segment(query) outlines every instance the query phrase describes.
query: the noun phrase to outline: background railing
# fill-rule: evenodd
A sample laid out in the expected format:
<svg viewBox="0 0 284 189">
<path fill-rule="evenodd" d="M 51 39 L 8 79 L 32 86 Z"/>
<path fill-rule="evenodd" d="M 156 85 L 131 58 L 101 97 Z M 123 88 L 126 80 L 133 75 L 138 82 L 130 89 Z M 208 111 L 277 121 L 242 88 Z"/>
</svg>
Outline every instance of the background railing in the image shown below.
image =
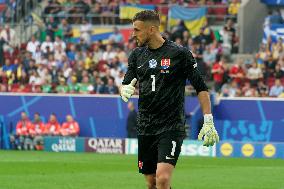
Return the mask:
<svg viewBox="0 0 284 189">
<path fill-rule="evenodd" d="M 96 13 L 91 10 L 93 10 L 95 6 L 91 5 L 89 11 L 86 13 L 70 13 L 71 8 L 81 8 L 81 6 L 72 5 L 60 6 L 56 5 L 58 6 L 49 6 L 52 8 L 58 8 L 62 9 L 57 13 L 53 14 L 45 14 L 44 11 L 44 7 L 42 10 L 42 18 L 45 19 L 52 16 L 52 17 L 57 18 L 78 18 L 77 22 L 75 23 L 80 23 L 81 21 L 80 19 L 85 19 L 89 20 L 92 24 L 105 24 L 107 23 L 102 20 L 105 19 L 110 19 L 109 24 L 129 24 L 131 20 L 120 19 L 119 16 L 119 12 L 115 11 L 110 11 L 107 15 L 99 13 Z M 218 4 L 216 5 L 206 5 L 194 6 L 194 8 L 199 7 L 204 7 L 208 9 L 206 17 L 207 17 L 210 23 L 218 22 L 220 21 L 222 22 L 229 18 L 234 18 L 234 16 L 228 14 L 228 5 L 226 4 Z M 167 15 L 168 9 L 171 5 L 167 4 L 169 5 L 155 5 L 157 10 L 163 15 Z"/>
<path fill-rule="evenodd" d="M 30 14 L 35 8 L 40 6 L 42 0 L 18 0 L 16 1 L 14 6 L 8 1 L 6 0 L 5 6 L 7 7 L 0 13 L 1 19 L 1 23 L 4 24 L 13 24 L 18 23 L 24 19 L 28 19 L 28 18 Z"/>
</svg>

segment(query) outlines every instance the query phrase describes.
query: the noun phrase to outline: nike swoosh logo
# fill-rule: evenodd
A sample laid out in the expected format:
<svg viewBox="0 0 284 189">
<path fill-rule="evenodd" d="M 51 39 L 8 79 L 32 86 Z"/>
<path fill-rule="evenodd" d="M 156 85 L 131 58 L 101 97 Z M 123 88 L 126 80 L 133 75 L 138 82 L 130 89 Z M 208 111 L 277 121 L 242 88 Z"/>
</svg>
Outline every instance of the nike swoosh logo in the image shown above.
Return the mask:
<svg viewBox="0 0 284 189">
<path fill-rule="evenodd" d="M 138 69 L 142 67 L 143 65 L 143 64 L 138 67 L 136 68 Z"/>
<path fill-rule="evenodd" d="M 167 156 L 166 155 L 166 159 L 169 159 L 167 160 L 171 159 L 175 159 L 175 158 Z"/>
</svg>

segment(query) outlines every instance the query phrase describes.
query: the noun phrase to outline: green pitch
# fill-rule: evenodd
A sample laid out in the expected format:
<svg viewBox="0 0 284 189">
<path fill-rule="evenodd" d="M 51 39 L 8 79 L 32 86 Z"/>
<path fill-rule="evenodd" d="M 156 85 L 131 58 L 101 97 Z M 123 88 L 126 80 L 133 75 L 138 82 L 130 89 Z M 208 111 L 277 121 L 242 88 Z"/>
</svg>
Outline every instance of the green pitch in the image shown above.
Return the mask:
<svg viewBox="0 0 284 189">
<path fill-rule="evenodd" d="M 136 164 L 136 156 L 124 155 L 105 155 L 90 153 L 58 153 L 34 152 L 0 151 L 0 189 L 145 189 L 143 176 L 137 173 Z M 176 189 L 284 189 L 284 160 L 260 159 L 240 159 L 185 157 L 181 157 L 176 168 L 173 180 L 173 188 Z"/>
</svg>

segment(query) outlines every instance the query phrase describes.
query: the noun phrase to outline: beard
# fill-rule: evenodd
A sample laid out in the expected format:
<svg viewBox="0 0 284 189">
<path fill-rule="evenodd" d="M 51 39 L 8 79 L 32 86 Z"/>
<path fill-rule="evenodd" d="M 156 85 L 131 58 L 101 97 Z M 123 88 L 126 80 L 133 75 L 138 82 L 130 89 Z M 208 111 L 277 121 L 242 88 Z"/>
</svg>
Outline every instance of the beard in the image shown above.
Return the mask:
<svg viewBox="0 0 284 189">
<path fill-rule="evenodd" d="M 136 45 L 140 47 L 143 47 L 147 45 L 149 40 L 149 39 L 144 40 L 146 41 L 141 41 L 136 38 L 134 38 L 136 42 Z"/>
</svg>

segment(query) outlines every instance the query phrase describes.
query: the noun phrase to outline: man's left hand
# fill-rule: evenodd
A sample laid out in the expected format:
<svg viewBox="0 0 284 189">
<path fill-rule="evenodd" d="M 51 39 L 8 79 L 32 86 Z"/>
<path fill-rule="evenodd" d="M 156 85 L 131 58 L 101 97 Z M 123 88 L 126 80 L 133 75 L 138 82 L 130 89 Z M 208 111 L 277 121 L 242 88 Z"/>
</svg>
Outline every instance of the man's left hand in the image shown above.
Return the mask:
<svg viewBox="0 0 284 189">
<path fill-rule="evenodd" d="M 198 136 L 198 140 L 202 140 L 204 136 L 204 141 L 203 145 L 209 147 L 209 146 L 213 146 L 215 143 L 219 142 L 219 137 L 217 132 L 214 126 L 213 119 L 213 118 L 212 114 L 205 114 L 204 117 L 204 123 L 202 128 Z"/>
</svg>

